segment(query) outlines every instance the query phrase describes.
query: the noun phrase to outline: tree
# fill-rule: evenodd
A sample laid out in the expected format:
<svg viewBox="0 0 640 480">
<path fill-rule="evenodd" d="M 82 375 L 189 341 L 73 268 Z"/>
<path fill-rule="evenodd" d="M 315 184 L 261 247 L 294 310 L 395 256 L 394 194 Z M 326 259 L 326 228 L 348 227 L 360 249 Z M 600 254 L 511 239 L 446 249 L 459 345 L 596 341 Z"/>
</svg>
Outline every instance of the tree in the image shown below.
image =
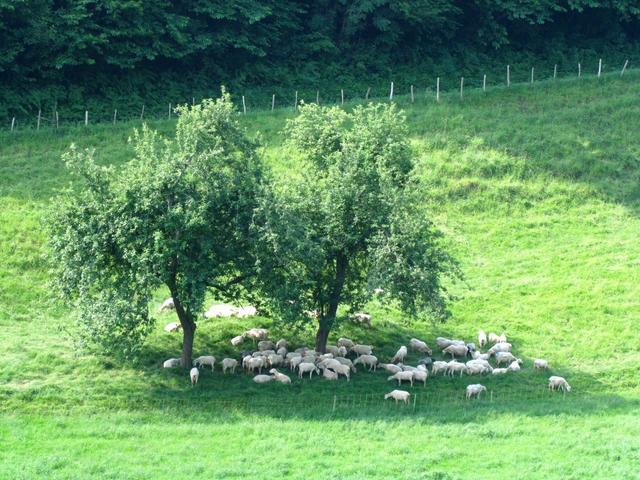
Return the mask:
<svg viewBox="0 0 640 480">
<path fill-rule="evenodd" d="M 255 262 L 251 252 L 250 226 L 263 181 L 263 167 L 256 151 L 256 143 L 248 139 L 239 125 L 228 94 L 223 95 L 219 100 L 206 100 L 200 105 L 178 107 L 179 118 L 174 140 L 165 139 L 145 126 L 132 137 L 136 157 L 119 170 L 96 165 L 91 151 L 72 148 L 64 157 L 67 165 L 83 179 L 81 188 L 67 190 L 58 198 L 48 220 L 51 258 L 54 265 L 54 281 L 63 298 L 77 308 L 81 339 L 103 347 L 108 351 L 134 355 L 152 326 L 148 304 L 153 292 L 163 284 L 169 289 L 183 331 L 182 364 L 190 366 L 197 319 L 207 291 L 213 291 L 218 297 L 229 299 L 242 294 L 252 274 Z"/>
<path fill-rule="evenodd" d="M 302 106 L 299 116 L 288 123 L 286 129 L 290 149 L 299 155 L 301 173 L 278 185 L 262 203 L 256 216 L 258 262 L 263 287 L 274 302 L 274 306 L 288 318 L 302 318 L 305 311 L 316 311 L 317 317 L 316 349 L 323 352 L 341 304 L 354 309 L 362 305 L 376 288 L 382 288 L 388 299 L 394 300 L 403 311 L 422 318 L 443 319 L 448 316 L 447 303 L 449 296 L 443 282 L 444 277 L 460 277 L 458 265 L 445 250 L 440 232 L 436 229 L 423 208 L 413 170 L 414 162 L 408 140 L 405 117 L 394 105 L 371 105 L 356 107 L 351 115 L 336 107 L 326 108 L 315 105 Z"/>
</svg>

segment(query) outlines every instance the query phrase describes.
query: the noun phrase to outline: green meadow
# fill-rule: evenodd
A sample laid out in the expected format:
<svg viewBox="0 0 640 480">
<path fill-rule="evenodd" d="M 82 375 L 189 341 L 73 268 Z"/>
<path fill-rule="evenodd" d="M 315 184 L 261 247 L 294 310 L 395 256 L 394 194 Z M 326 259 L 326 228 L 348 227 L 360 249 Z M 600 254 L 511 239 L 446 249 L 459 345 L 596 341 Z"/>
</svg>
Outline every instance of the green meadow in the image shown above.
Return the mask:
<svg viewBox="0 0 640 480">
<path fill-rule="evenodd" d="M 60 158 L 71 143 L 94 148 L 99 162 L 119 166 L 133 155 L 127 140 L 139 122 L 0 134 L 0 479 L 268 478 L 408 478 L 441 479 L 509 477 L 543 479 L 640 478 L 640 93 L 640 72 L 628 71 L 624 77 L 609 75 L 465 92 L 464 101 L 455 93 L 444 94 L 440 103 L 426 97 L 396 99 L 407 115 L 425 203 L 459 260 L 466 279 L 451 287 L 457 296 L 451 320 L 444 324 L 418 323 L 376 300 L 368 308 L 373 317 L 371 329 L 343 318 L 329 340 L 333 344 L 340 335 L 375 346 L 375 354 L 385 362 L 414 335 L 433 346 L 438 335 L 474 340 L 479 328 L 506 334 L 524 363 L 522 371 L 494 377 L 430 377 L 426 385 L 405 386 L 413 395 L 409 405 L 396 405 L 382 396 L 394 388 L 385 373 L 360 370 L 349 382 L 294 378 L 291 386 L 252 383 L 250 375 L 202 371 L 198 385 L 192 389 L 186 370 L 162 370 L 162 361 L 179 353 L 182 337 L 162 331 L 175 313 L 158 314 L 157 327 L 137 360 L 126 363 L 78 349 L 71 338 L 72 313 L 51 300 L 42 216 L 51 205 L 57 189 L 72 181 Z M 271 317 L 244 319 L 212 319 L 199 322 L 194 349 L 195 355 L 238 356 L 239 348 L 230 345 L 230 338 L 253 326 L 268 327 L 274 340 L 285 336 L 293 346 L 312 345 L 313 329 L 292 330 Z M 250 135 L 261 135 L 264 155 L 276 176 L 295 175 L 297 164 L 282 146 L 282 129 L 292 110 L 253 112 L 241 117 Z M 568 394 L 546 391 L 549 374 L 563 375 L 573 387 Z M 480 400 L 464 401 L 464 388 L 470 383 L 484 383 L 489 391 Z M 533 371 L 534 358 L 546 358 L 551 364 L 550 374 Z M 164 121 L 150 124 L 169 136 L 176 123 Z M 159 290 L 153 310 L 169 295 Z M 410 352 L 409 365 L 420 358 Z"/>
</svg>

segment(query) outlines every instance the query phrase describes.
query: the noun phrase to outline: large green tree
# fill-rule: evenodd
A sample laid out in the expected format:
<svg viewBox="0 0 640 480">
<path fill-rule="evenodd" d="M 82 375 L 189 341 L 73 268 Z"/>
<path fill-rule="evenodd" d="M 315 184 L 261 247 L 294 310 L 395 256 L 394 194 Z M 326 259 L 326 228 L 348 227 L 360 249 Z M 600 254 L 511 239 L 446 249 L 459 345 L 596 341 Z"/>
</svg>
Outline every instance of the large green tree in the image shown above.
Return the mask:
<svg viewBox="0 0 640 480">
<path fill-rule="evenodd" d="M 316 350 L 323 351 L 341 305 L 355 309 L 367 301 L 375 288 L 382 288 L 387 299 L 396 302 L 403 311 L 422 318 L 442 319 L 448 316 L 445 277 L 458 277 L 459 269 L 444 247 L 440 233 L 429 219 L 419 195 L 419 185 L 414 175 L 414 160 L 409 144 L 405 118 L 395 105 L 369 105 L 355 108 L 352 114 L 339 109 L 307 105 L 302 107 L 299 116 L 287 123 L 286 132 L 290 151 L 300 163 L 300 173 L 279 184 L 263 202 L 256 216 L 258 263 L 264 288 L 279 311 L 291 318 L 302 318 L 305 311 L 316 311 L 317 317 Z"/>
<path fill-rule="evenodd" d="M 148 305 L 153 292 L 163 284 L 170 290 L 183 331 L 182 363 L 190 366 L 197 322 L 207 291 L 212 291 L 220 298 L 236 297 L 243 293 L 243 286 L 253 273 L 254 263 L 250 227 L 263 181 L 263 168 L 253 141 L 249 140 L 238 124 L 229 96 L 225 94 L 218 100 L 207 100 L 193 107 L 180 106 L 175 138 L 167 140 L 145 126 L 132 137 L 135 157 L 120 169 L 97 166 L 91 151 L 72 148 L 65 156 L 66 162 L 83 181 L 57 198 L 49 218 L 50 248 L 56 286 L 64 298 L 74 306 L 78 314 L 81 338 L 113 351 L 134 355 L 152 326 Z"/>
</svg>

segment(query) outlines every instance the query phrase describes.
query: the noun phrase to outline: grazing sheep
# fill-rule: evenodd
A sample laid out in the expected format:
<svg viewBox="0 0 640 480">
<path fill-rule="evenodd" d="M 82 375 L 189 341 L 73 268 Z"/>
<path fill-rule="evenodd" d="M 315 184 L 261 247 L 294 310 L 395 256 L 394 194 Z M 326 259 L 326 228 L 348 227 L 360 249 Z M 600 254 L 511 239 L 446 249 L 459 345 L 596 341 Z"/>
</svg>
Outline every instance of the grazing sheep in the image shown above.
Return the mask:
<svg viewBox="0 0 640 480">
<path fill-rule="evenodd" d="M 406 365 L 399 363 L 401 364 L 396 364 L 401 367 L 403 371 L 410 371 L 412 372 L 417 370 L 417 368 L 412 366 Z"/>
<path fill-rule="evenodd" d="M 261 371 L 265 364 L 264 359 L 261 357 L 250 357 L 247 362 L 246 366 L 247 370 L 252 371 L 258 370 L 258 373 L 261 373 Z"/>
<path fill-rule="evenodd" d="M 444 355 L 449 354 L 453 358 L 456 356 L 466 356 L 468 352 L 468 348 L 466 345 L 456 344 L 451 344 L 443 350 Z"/>
<path fill-rule="evenodd" d="M 271 354 L 267 356 L 267 365 L 270 367 L 279 366 L 283 364 L 284 363 L 284 359 L 281 355 L 275 354 Z"/>
<path fill-rule="evenodd" d="M 350 377 L 351 369 L 348 365 L 338 364 L 340 365 L 334 365 L 330 367 L 329 368 L 339 375 L 344 375 L 347 379 L 347 381 L 350 381 Z"/>
<path fill-rule="evenodd" d="M 253 380 L 256 383 L 262 384 L 263 383 L 267 383 L 275 379 L 274 378 L 274 377 L 270 375 L 266 375 L 260 374 L 254 377 Z"/>
<path fill-rule="evenodd" d="M 454 360 L 453 360 L 447 364 L 447 369 L 446 373 L 450 376 L 453 377 L 456 372 L 459 372 L 461 377 L 463 373 L 468 373 L 468 369 L 466 365 L 461 363 Z"/>
<path fill-rule="evenodd" d="M 384 395 L 384 399 L 393 398 L 397 404 L 398 401 L 402 401 L 406 404 L 408 404 L 410 395 L 410 393 L 406 391 L 398 390 L 394 390 Z"/>
<path fill-rule="evenodd" d="M 289 352 L 285 355 L 285 359 L 288 360 L 294 357 L 299 357 L 303 356 L 299 353 L 295 352 Z"/>
<path fill-rule="evenodd" d="M 521 369 L 520 365 L 521 361 L 522 360 L 517 359 L 511 363 L 507 368 L 511 371 L 520 371 Z"/>
<path fill-rule="evenodd" d="M 337 357 L 333 360 L 336 360 L 342 364 L 347 366 L 350 368 L 351 372 L 356 373 L 357 371 L 355 367 L 353 366 L 353 362 L 349 359 L 342 357 Z"/>
<path fill-rule="evenodd" d="M 432 355 L 432 351 L 425 342 L 415 338 L 412 338 L 409 343 L 409 347 L 413 349 L 422 353 L 426 353 L 428 355 Z"/>
<path fill-rule="evenodd" d="M 171 310 L 175 309 L 175 306 L 174 301 L 172 297 L 170 297 L 163 302 L 159 308 L 159 312 L 162 312 L 166 310 Z"/>
<path fill-rule="evenodd" d="M 466 344 L 467 348 L 467 356 L 471 358 L 476 349 L 475 345 L 473 342 L 469 342 L 471 343 Z"/>
<path fill-rule="evenodd" d="M 512 349 L 512 345 L 509 343 L 504 342 L 506 343 L 498 343 L 496 344 L 488 350 L 489 355 L 490 354 L 494 354 L 500 352 L 510 352 Z"/>
<path fill-rule="evenodd" d="M 435 375 L 440 372 L 444 372 L 446 374 L 448 366 L 448 363 L 444 361 L 434 361 L 432 367 L 432 374 Z"/>
<path fill-rule="evenodd" d="M 321 368 L 332 368 L 335 366 L 342 365 L 340 362 L 335 359 L 331 358 L 330 359 L 326 359 L 320 362 L 318 366 Z"/>
<path fill-rule="evenodd" d="M 231 340 L 231 344 L 234 346 L 238 346 L 239 345 L 243 342 L 245 338 L 244 334 L 232 338 Z"/>
<path fill-rule="evenodd" d="M 278 349 L 277 349 L 276 353 L 284 358 L 286 357 L 287 353 L 288 353 L 286 348 L 282 347 Z"/>
<path fill-rule="evenodd" d="M 477 360 L 489 360 L 491 356 L 491 354 L 489 353 L 481 353 L 477 351 L 473 351 L 475 352 L 472 352 L 472 359 Z"/>
<path fill-rule="evenodd" d="M 430 357 L 424 357 L 418 361 L 418 366 L 423 365 L 426 367 L 427 367 L 433 364 L 433 359 Z"/>
<path fill-rule="evenodd" d="M 487 343 L 487 336 L 484 331 L 484 330 L 480 329 L 478 333 L 478 343 L 480 347 L 484 347 Z"/>
<path fill-rule="evenodd" d="M 443 337 L 437 337 L 436 342 L 437 346 L 442 350 L 443 350 L 449 346 L 454 345 L 466 345 L 464 341 L 460 340 L 454 340 Z"/>
<path fill-rule="evenodd" d="M 328 368 L 323 370 L 323 376 L 328 380 L 337 380 L 338 378 L 338 374 L 332 370 Z"/>
<path fill-rule="evenodd" d="M 502 333 L 497 339 L 497 343 L 505 343 L 507 342 L 507 338 L 505 333 Z"/>
<path fill-rule="evenodd" d="M 486 387 L 480 384 L 471 384 L 466 387 L 466 398 L 469 399 L 473 396 L 480 397 L 481 392 L 486 391 Z"/>
<path fill-rule="evenodd" d="M 507 368 L 494 368 L 491 373 L 494 375 L 500 375 L 505 374 L 510 370 Z"/>
<path fill-rule="evenodd" d="M 549 379 L 548 387 L 550 390 L 554 390 L 558 389 L 566 392 L 570 392 L 571 388 L 567 381 L 563 377 L 557 376 L 551 376 Z"/>
<path fill-rule="evenodd" d="M 403 381 L 410 381 L 411 385 L 412 386 L 413 386 L 414 372 L 408 371 L 401 371 L 403 372 L 398 372 L 393 375 L 389 376 L 387 379 L 388 381 L 392 380 L 396 380 L 398 381 L 398 385 L 401 385 L 402 380 Z"/>
<path fill-rule="evenodd" d="M 259 351 L 274 350 L 275 352 L 276 346 L 272 341 L 267 340 L 263 340 L 259 342 L 258 342 L 257 346 Z"/>
<path fill-rule="evenodd" d="M 339 355 L 338 354 L 338 347 L 333 345 L 327 345 L 325 349 L 325 353 L 329 353 L 335 356 Z"/>
<path fill-rule="evenodd" d="M 266 339 L 268 335 L 268 330 L 263 328 L 252 328 L 244 333 L 244 335 L 249 337 L 250 338 L 255 342 L 261 340 Z"/>
<path fill-rule="evenodd" d="M 190 371 L 190 378 L 192 386 L 194 386 L 197 384 L 199 377 L 199 371 L 197 367 L 193 367 Z"/>
<path fill-rule="evenodd" d="M 535 359 L 534 362 L 534 369 L 537 370 L 547 370 L 549 369 L 549 365 L 547 361 L 543 359 Z"/>
<path fill-rule="evenodd" d="M 400 366 L 389 363 L 387 364 L 384 363 L 380 363 L 379 366 L 390 373 L 394 374 L 398 372 L 403 370 Z"/>
<path fill-rule="evenodd" d="M 291 384 L 291 380 L 290 377 L 284 374 L 279 372 L 277 369 L 273 368 L 268 373 L 272 374 L 275 380 L 283 384 Z"/>
<path fill-rule="evenodd" d="M 492 332 L 491 331 L 488 335 L 488 341 L 493 344 L 497 344 L 500 337 L 496 334 Z"/>
<path fill-rule="evenodd" d="M 353 322 L 364 325 L 371 326 L 371 315 L 363 312 L 358 312 L 351 315 L 351 318 Z"/>
<path fill-rule="evenodd" d="M 367 354 L 359 356 L 355 361 L 354 359 L 353 365 L 361 364 L 365 365 L 369 367 L 369 371 L 374 370 L 372 371 L 376 371 L 376 367 L 378 362 L 378 358 L 372 355 L 365 355 Z"/>
<path fill-rule="evenodd" d="M 339 347 L 344 347 L 348 349 L 352 348 L 355 344 L 353 341 L 347 338 L 340 338 L 337 343 Z"/>
<path fill-rule="evenodd" d="M 289 364 L 292 371 L 295 371 L 302 362 L 303 364 L 303 357 L 299 356 L 298 357 L 294 357 L 290 359 Z"/>
<path fill-rule="evenodd" d="M 299 377 L 302 378 L 304 374 L 305 373 L 309 372 L 309 378 L 311 379 L 314 372 L 319 375 L 319 371 L 315 364 L 311 363 L 303 362 L 298 365 L 298 369 Z"/>
<path fill-rule="evenodd" d="M 418 369 L 412 372 L 413 376 L 413 380 L 417 382 L 418 381 L 423 381 L 425 388 L 428 376 L 428 371 L 419 369 Z"/>
<path fill-rule="evenodd" d="M 231 370 L 231 373 L 235 373 L 235 370 L 238 364 L 238 361 L 234 359 L 230 358 L 224 358 L 222 361 L 222 366 L 223 374 L 225 374 L 227 370 Z"/>
<path fill-rule="evenodd" d="M 276 343 L 276 350 L 278 350 L 282 348 L 288 349 L 289 345 L 287 340 L 283 338 L 280 338 Z"/>
<path fill-rule="evenodd" d="M 509 364 L 516 360 L 516 358 L 512 353 L 508 352 L 496 352 L 495 357 L 496 363 L 498 366 L 502 364 Z"/>
<path fill-rule="evenodd" d="M 309 348 L 307 347 L 300 347 L 296 349 L 295 349 L 293 353 L 297 353 L 301 355 L 309 351 Z"/>
<path fill-rule="evenodd" d="M 407 347 L 402 345 L 393 357 L 392 356 L 391 363 L 398 362 L 404 362 L 404 359 L 407 355 Z"/>
<path fill-rule="evenodd" d="M 177 358 L 171 358 L 163 362 L 163 368 L 175 368 L 181 366 L 181 360 Z"/>
<path fill-rule="evenodd" d="M 491 366 L 487 366 L 483 364 L 479 363 L 475 363 L 471 362 L 467 362 L 466 367 L 467 365 L 467 373 L 470 375 L 482 374 L 487 373 L 492 373 L 493 369 Z"/>
<path fill-rule="evenodd" d="M 321 354 L 318 358 L 318 362 L 319 360 L 320 362 L 327 359 L 333 359 L 334 357 L 335 356 L 331 353 L 327 353 L 322 355 Z"/>
<path fill-rule="evenodd" d="M 195 366 L 199 366 L 201 367 L 207 365 L 211 367 L 212 371 L 214 370 L 215 360 L 216 362 L 215 357 L 211 356 L 200 356 L 193 360 L 193 365 Z"/>
<path fill-rule="evenodd" d="M 179 331 L 181 328 L 181 324 L 177 322 L 172 322 L 165 325 L 164 330 L 165 331 L 170 333 Z"/>
<path fill-rule="evenodd" d="M 373 346 L 356 344 L 351 347 L 350 350 L 351 351 L 355 352 L 358 356 L 363 355 L 371 355 L 374 347 Z"/>
</svg>

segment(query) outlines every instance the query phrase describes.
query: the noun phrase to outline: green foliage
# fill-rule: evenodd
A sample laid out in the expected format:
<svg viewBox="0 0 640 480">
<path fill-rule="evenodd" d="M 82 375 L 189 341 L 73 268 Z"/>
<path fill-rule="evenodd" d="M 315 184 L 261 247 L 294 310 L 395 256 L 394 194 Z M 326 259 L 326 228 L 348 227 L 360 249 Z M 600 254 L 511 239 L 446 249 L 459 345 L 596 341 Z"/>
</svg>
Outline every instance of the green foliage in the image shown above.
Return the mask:
<svg viewBox="0 0 640 480">
<path fill-rule="evenodd" d="M 262 180 L 262 167 L 253 142 L 248 140 L 238 123 L 227 93 L 217 100 L 208 100 L 197 106 L 177 108 L 179 119 L 174 140 L 165 139 L 145 125 L 133 138 L 134 158 L 118 171 L 95 164 L 92 151 L 73 148 L 65 155 L 66 163 L 85 180 L 79 189 L 70 189 L 56 201 L 49 220 L 51 260 L 54 266 L 53 279 L 62 296 L 77 308 L 83 337 L 110 350 L 131 355 L 139 347 L 153 323 L 148 314 L 148 302 L 152 292 L 164 284 L 172 294 L 185 334 L 184 361 L 190 361 L 192 336 L 198 313 L 203 311 L 203 302 L 208 289 L 224 297 L 240 295 L 242 283 L 253 265 L 249 236 L 252 214 Z"/>
</svg>

